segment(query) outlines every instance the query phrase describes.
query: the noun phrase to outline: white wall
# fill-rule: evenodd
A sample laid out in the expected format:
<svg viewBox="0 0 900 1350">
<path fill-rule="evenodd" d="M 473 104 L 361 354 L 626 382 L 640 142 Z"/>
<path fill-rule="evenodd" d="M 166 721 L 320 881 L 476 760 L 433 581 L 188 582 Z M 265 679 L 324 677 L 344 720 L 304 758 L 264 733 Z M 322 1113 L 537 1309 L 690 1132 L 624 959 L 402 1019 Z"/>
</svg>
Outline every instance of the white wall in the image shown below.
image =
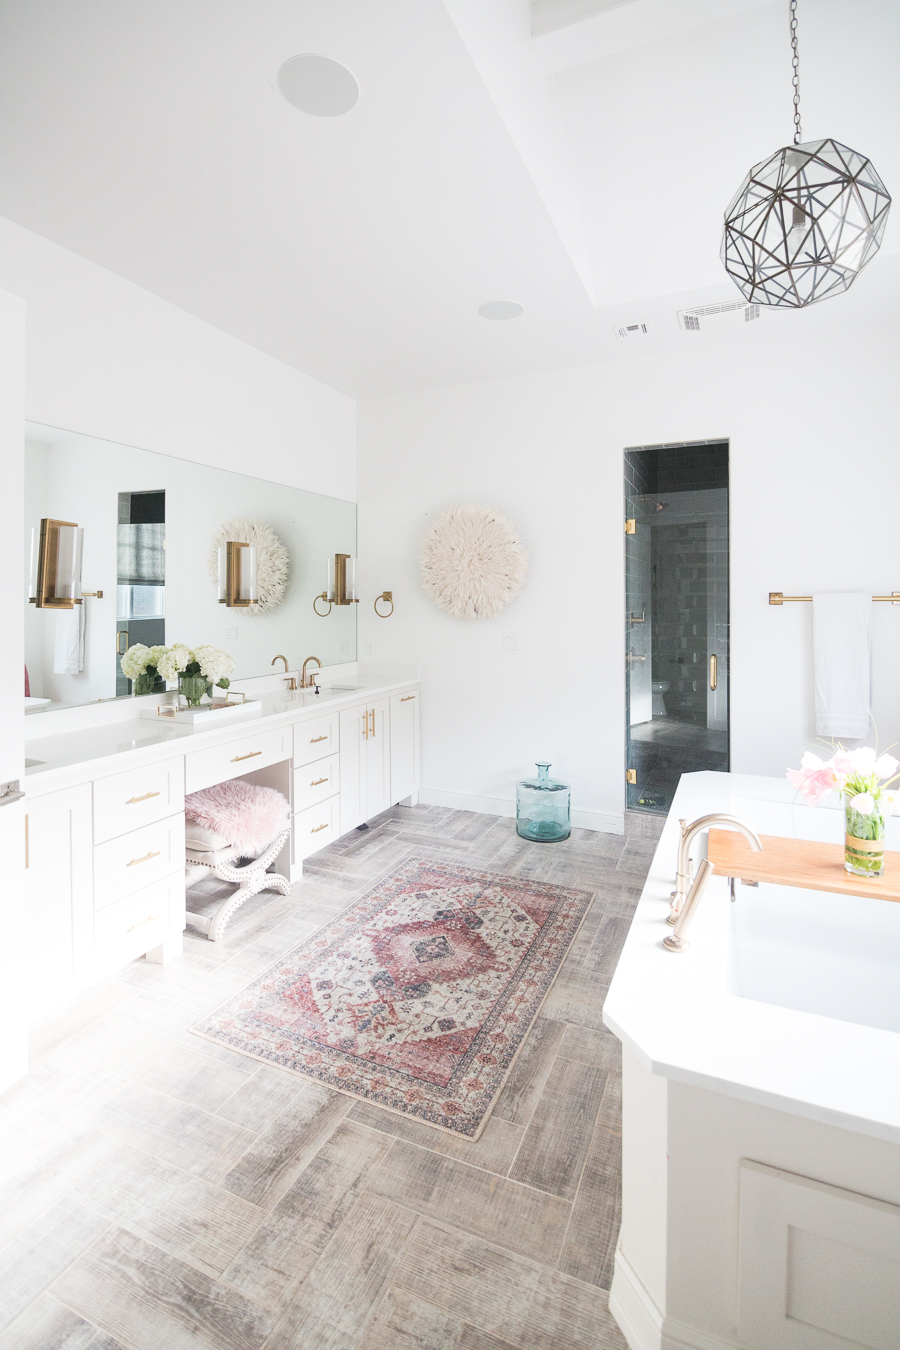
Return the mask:
<svg viewBox="0 0 900 1350">
<path fill-rule="evenodd" d="M 37 422 L 237 471 L 353 501 L 355 494 L 355 401 L 237 340 L 112 273 L 0 217 L 0 286 L 27 302 L 26 418 Z"/>
<path fill-rule="evenodd" d="M 768 606 L 769 590 L 808 595 L 813 590 L 900 591 L 897 509 L 900 463 L 894 393 L 899 353 L 900 259 L 879 258 L 849 294 L 798 314 L 764 315 L 760 323 L 720 341 L 687 333 L 680 354 L 628 356 L 616 363 L 366 401 L 359 405 L 359 541 L 364 600 L 360 607 L 360 657 L 422 662 L 422 777 L 425 801 L 511 811 L 515 780 L 541 756 L 572 782 L 575 823 L 620 829 L 624 795 L 623 448 L 658 443 L 726 438 L 731 442 L 731 620 L 732 768 L 746 772 L 782 774 L 816 738 L 812 718 L 811 605 Z M 522 595 L 497 619 L 469 624 L 448 618 L 427 601 L 419 585 L 416 558 L 419 541 L 434 513 L 465 500 L 495 506 L 515 522 L 530 553 L 530 579 Z M 900 739 L 900 608 L 876 605 L 873 710 L 883 748 Z M 397 612 L 387 622 L 375 618 L 366 595 L 393 589 Z M 503 650 L 504 635 L 518 638 L 517 651 Z"/>
</svg>

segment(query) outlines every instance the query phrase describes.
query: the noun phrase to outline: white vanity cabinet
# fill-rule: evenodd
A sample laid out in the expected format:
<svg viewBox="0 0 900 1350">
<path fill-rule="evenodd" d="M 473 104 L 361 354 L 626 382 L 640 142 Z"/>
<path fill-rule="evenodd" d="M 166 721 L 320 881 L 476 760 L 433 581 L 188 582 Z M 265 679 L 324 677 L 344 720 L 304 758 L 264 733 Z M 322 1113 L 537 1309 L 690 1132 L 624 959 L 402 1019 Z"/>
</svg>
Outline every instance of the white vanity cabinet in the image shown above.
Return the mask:
<svg viewBox="0 0 900 1350">
<path fill-rule="evenodd" d="M 416 690 L 407 690 L 392 696 L 390 700 L 390 795 L 392 804 L 416 796 L 418 786 L 419 741 L 418 695 Z"/>
<path fill-rule="evenodd" d="M 25 813 L 25 912 L 27 987 L 31 1016 L 38 1016 L 69 998 L 73 989 L 88 981 L 93 971 L 92 805 L 90 783 L 28 800 Z"/>
<path fill-rule="evenodd" d="M 390 755 L 390 699 L 384 698 L 344 710 L 340 715 L 341 832 L 345 833 L 391 806 Z"/>
</svg>

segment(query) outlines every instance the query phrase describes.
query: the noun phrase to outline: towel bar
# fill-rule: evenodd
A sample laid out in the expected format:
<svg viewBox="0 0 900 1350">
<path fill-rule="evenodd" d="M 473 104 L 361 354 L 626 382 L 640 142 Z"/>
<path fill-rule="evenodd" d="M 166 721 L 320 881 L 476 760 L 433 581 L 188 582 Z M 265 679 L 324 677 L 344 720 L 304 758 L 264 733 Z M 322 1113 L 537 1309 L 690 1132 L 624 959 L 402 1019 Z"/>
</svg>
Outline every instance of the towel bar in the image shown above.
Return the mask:
<svg viewBox="0 0 900 1350">
<path fill-rule="evenodd" d="M 769 592 L 769 605 L 779 605 L 790 602 L 812 602 L 813 596 L 787 596 L 780 592 Z M 889 595 L 876 595 L 871 598 L 875 602 L 887 602 L 895 605 L 900 604 L 900 592 L 894 592 Z"/>
</svg>

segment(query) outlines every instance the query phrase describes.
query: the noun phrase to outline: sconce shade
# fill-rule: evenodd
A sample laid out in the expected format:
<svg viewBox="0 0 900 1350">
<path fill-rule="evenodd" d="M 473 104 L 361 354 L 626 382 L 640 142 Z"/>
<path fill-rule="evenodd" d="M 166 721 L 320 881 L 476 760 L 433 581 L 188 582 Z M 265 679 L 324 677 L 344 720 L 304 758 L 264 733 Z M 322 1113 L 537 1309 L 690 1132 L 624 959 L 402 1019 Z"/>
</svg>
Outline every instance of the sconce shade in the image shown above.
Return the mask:
<svg viewBox="0 0 900 1350">
<path fill-rule="evenodd" d="M 38 529 L 31 530 L 31 553 L 29 599 L 37 608 L 70 609 L 81 603 L 83 531 L 76 523 L 43 518 Z"/>
<path fill-rule="evenodd" d="M 348 605 L 358 602 L 356 579 L 356 558 L 346 554 L 335 554 L 333 559 L 328 560 L 327 582 L 325 600 L 336 605 Z"/>
<path fill-rule="evenodd" d="M 257 602 L 258 597 L 257 576 L 257 549 L 252 546 L 238 541 L 230 541 L 217 549 L 218 567 L 218 601 L 229 607 L 247 607 Z"/>
<path fill-rule="evenodd" d="M 749 302 L 770 306 L 801 308 L 847 290 L 881 245 L 892 198 L 868 158 L 830 138 L 786 147 L 752 168 L 726 211 L 721 257 L 727 271 Z"/>
</svg>

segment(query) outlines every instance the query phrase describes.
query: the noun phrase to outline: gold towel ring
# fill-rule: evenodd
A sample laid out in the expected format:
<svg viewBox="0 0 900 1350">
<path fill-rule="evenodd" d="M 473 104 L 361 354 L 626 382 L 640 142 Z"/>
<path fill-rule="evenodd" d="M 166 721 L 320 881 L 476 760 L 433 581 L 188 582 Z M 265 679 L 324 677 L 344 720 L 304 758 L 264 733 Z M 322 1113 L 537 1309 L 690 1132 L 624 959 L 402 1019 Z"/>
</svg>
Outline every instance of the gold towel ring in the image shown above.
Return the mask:
<svg viewBox="0 0 900 1350">
<path fill-rule="evenodd" d="M 327 592 L 323 592 L 315 597 L 313 604 L 314 613 L 319 617 L 326 617 L 331 613 L 332 603 L 328 601 Z M 328 604 L 328 609 L 324 612 L 320 612 L 317 608 L 317 603 L 320 599 L 325 600 Z"/>
<path fill-rule="evenodd" d="M 392 592 L 386 591 L 375 599 L 374 604 L 375 613 L 378 617 L 385 618 L 390 617 L 394 611 L 394 606 L 392 596 Z M 391 607 L 388 613 L 381 613 L 377 608 L 379 601 L 389 603 Z"/>
</svg>

